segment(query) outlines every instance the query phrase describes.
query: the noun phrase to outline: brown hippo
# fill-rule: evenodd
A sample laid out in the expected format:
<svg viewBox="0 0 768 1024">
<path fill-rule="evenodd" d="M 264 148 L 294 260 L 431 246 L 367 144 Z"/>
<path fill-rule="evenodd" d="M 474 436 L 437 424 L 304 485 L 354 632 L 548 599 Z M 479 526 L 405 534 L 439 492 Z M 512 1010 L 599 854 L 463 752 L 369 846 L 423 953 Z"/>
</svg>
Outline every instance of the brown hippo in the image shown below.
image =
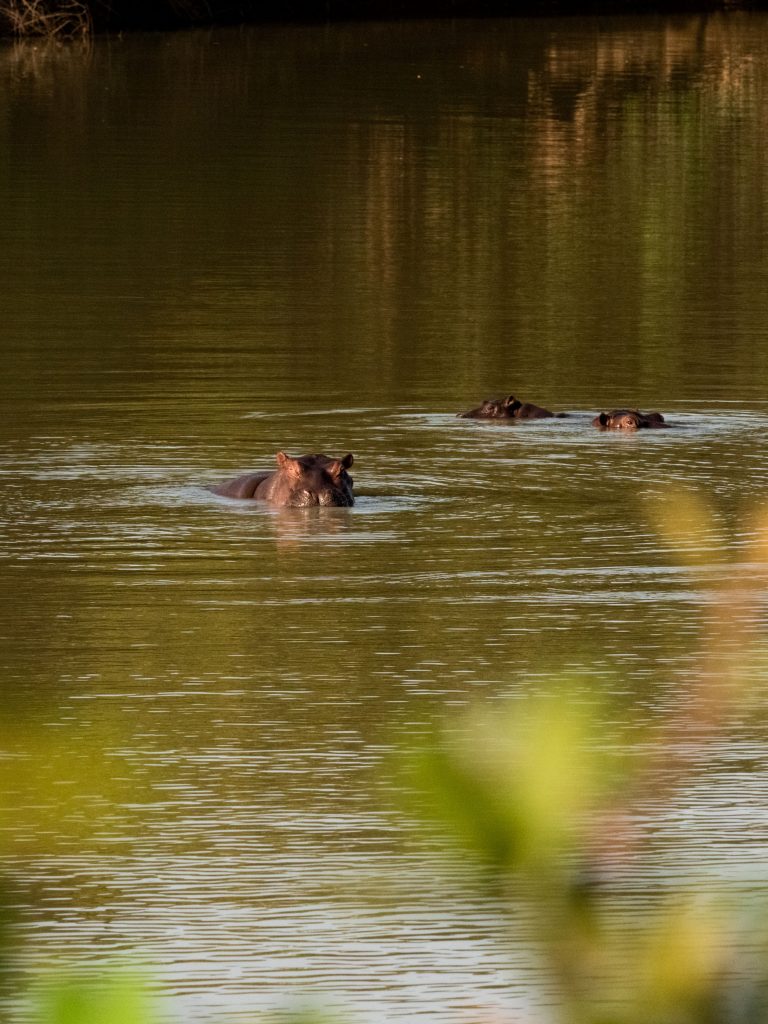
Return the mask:
<svg viewBox="0 0 768 1024">
<path fill-rule="evenodd" d="M 348 454 L 339 460 L 323 454 L 313 454 L 291 457 L 280 450 L 276 456 L 278 468 L 275 472 L 252 473 L 227 481 L 210 489 L 218 495 L 241 499 L 261 499 L 282 507 L 333 506 L 346 507 L 354 505 L 353 481 L 347 470 L 353 465 L 353 454 Z"/>
<path fill-rule="evenodd" d="M 631 409 L 619 409 L 607 413 L 603 411 L 592 421 L 592 425 L 603 430 L 634 431 L 649 428 L 669 428 L 669 424 L 665 422 L 664 418 L 659 412 L 644 413 Z"/>
<path fill-rule="evenodd" d="M 456 415 L 463 418 L 495 419 L 499 420 L 508 419 L 522 420 L 563 417 L 568 414 L 554 413 L 542 407 L 529 403 L 521 403 L 513 394 L 501 399 L 485 399 L 479 407 Z"/>
</svg>

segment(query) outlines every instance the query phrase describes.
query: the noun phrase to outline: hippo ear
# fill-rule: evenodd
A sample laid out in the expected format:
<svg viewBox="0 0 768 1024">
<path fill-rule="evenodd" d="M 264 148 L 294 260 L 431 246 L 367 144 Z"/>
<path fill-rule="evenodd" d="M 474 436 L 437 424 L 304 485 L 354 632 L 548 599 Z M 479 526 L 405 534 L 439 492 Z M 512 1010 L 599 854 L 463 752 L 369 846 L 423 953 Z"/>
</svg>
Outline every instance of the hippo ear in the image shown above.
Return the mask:
<svg viewBox="0 0 768 1024">
<path fill-rule="evenodd" d="M 276 461 L 280 470 L 291 472 L 298 474 L 301 468 L 299 461 L 297 459 L 293 458 L 283 451 L 279 451 L 276 455 Z"/>
<path fill-rule="evenodd" d="M 516 399 L 515 396 L 510 394 L 503 401 L 504 407 L 516 406 L 514 405 L 519 404 Z"/>
<path fill-rule="evenodd" d="M 607 426 L 610 418 L 608 414 L 604 412 L 600 412 L 598 419 L 601 426 Z"/>
<path fill-rule="evenodd" d="M 354 461 L 352 454 L 350 452 L 341 459 L 335 460 L 328 464 L 328 470 L 334 478 L 338 478 L 343 472 L 351 467 Z"/>
</svg>

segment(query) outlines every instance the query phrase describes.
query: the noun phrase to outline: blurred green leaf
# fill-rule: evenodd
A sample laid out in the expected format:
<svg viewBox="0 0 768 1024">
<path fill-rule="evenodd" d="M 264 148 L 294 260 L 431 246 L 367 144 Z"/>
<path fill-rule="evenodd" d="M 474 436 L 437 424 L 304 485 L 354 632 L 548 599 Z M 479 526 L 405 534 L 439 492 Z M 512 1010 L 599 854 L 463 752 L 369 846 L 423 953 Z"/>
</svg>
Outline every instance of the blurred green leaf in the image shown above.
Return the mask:
<svg viewBox="0 0 768 1024">
<path fill-rule="evenodd" d="M 621 743 L 600 742 L 600 705 L 588 706 L 581 693 L 578 700 L 570 699 L 565 686 L 552 693 L 507 705 L 473 709 L 450 730 L 437 733 L 424 747 L 407 755 L 413 778 L 419 790 L 427 796 L 427 811 L 447 826 L 453 838 L 491 865 L 540 876 L 549 874 L 562 861 L 565 854 L 579 850 L 592 826 L 590 814 L 607 803 L 609 796 L 627 776 L 628 757 Z"/>
<path fill-rule="evenodd" d="M 136 977 L 120 972 L 110 972 L 97 981 L 68 978 L 52 979 L 43 984 L 33 998 L 33 1024 L 154 1024 L 157 1018 L 152 1011 L 145 987 Z"/>
<path fill-rule="evenodd" d="M 723 539 L 717 529 L 711 508 L 701 496 L 694 492 L 679 488 L 671 488 L 663 497 L 647 503 L 649 518 L 662 540 L 681 561 L 698 566 L 706 566 L 723 562 Z"/>
</svg>

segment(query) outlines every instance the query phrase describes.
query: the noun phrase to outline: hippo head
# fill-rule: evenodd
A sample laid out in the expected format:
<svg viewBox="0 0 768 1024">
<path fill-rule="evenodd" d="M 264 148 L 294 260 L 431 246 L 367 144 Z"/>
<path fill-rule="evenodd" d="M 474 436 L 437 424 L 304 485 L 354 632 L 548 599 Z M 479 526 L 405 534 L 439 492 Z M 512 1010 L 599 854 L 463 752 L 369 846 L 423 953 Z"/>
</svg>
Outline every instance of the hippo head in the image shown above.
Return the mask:
<svg viewBox="0 0 768 1024">
<path fill-rule="evenodd" d="M 592 421 L 592 425 L 604 430 L 613 430 L 630 432 L 642 429 L 664 427 L 668 426 L 660 413 L 654 412 L 646 414 L 630 409 L 612 410 L 610 413 L 602 412 Z"/>
<path fill-rule="evenodd" d="M 353 456 L 349 453 L 339 460 L 323 454 L 314 454 L 292 457 L 281 451 L 276 456 L 278 470 L 273 476 L 270 498 L 275 503 L 289 507 L 331 506 L 346 507 L 354 505 L 353 480 L 347 471 L 353 464 Z"/>
<path fill-rule="evenodd" d="M 514 418 L 516 411 L 521 408 L 521 403 L 512 394 L 502 399 L 486 399 L 479 407 L 457 415 L 462 418 L 503 419 Z"/>
</svg>

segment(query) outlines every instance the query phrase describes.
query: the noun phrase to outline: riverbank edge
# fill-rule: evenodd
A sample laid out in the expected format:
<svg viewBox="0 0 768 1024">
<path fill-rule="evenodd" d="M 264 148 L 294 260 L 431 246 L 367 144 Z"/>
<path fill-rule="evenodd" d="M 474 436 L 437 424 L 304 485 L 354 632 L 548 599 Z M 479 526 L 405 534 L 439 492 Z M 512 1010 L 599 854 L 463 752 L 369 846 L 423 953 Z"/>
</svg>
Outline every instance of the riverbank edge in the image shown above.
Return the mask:
<svg viewBox="0 0 768 1024">
<path fill-rule="evenodd" d="M 768 0 L 672 0 L 666 3 L 649 3 L 642 0 L 532 0 L 526 3 L 519 0 L 239 0 L 71 0 L 0 0 L 0 37 L 48 36 L 61 38 L 83 36 L 93 33 L 140 30 L 170 30 L 201 26 L 286 22 L 315 23 L 361 20 L 397 20 L 458 18 L 623 15 L 691 15 L 768 9 Z"/>
</svg>

